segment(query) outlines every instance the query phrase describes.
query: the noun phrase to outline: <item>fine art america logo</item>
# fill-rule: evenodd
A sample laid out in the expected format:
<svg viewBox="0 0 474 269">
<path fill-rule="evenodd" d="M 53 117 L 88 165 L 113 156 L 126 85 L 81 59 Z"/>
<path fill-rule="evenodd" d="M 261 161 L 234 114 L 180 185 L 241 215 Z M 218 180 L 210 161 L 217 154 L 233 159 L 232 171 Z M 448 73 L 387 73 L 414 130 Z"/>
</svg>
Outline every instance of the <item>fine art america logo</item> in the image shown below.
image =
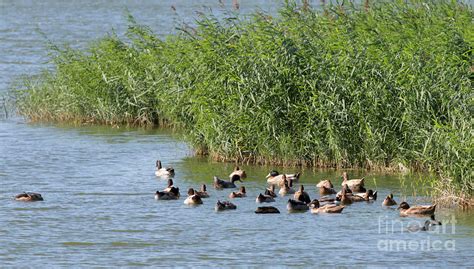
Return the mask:
<svg viewBox="0 0 474 269">
<path fill-rule="evenodd" d="M 451 238 L 447 235 L 454 235 L 456 231 L 455 227 L 457 222 L 454 216 L 443 218 L 438 224 L 432 224 L 429 219 L 425 222 L 421 222 L 418 220 L 408 220 L 410 221 L 395 220 L 386 216 L 380 216 L 378 224 L 378 231 L 381 236 L 386 237 L 386 239 L 379 239 L 377 246 L 378 250 L 383 251 L 451 251 L 455 251 L 455 240 Z"/>
</svg>

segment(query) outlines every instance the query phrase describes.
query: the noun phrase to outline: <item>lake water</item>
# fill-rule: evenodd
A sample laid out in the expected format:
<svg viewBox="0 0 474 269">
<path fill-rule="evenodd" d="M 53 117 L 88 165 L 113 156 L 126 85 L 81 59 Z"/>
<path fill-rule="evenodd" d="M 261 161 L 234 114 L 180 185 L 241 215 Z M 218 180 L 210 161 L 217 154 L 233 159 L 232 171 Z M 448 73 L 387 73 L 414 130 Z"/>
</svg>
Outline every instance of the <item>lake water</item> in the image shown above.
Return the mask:
<svg viewBox="0 0 474 269">
<path fill-rule="evenodd" d="M 274 204 L 283 213 L 276 215 L 257 215 L 252 212 L 256 209 L 255 197 L 266 188 L 265 176 L 273 167 L 243 166 L 249 176 L 243 183 L 248 192 L 248 198 L 233 201 L 238 205 L 237 211 L 217 213 L 213 209 L 217 199 L 225 200 L 231 190 L 218 191 L 211 188 L 212 176 L 217 175 L 225 179 L 233 168 L 232 164 L 215 163 L 194 157 L 190 148 L 181 140 L 179 135 L 165 130 L 116 128 L 94 126 L 82 127 L 63 125 L 29 124 L 17 117 L 0 119 L 0 267 L 73 267 L 147 266 L 210 267 L 294 267 L 348 266 L 473 267 L 474 214 L 444 210 L 437 211 L 437 218 L 444 222 L 443 229 L 428 233 L 408 233 L 405 229 L 426 219 L 401 218 L 396 210 L 383 208 L 381 202 L 384 196 L 393 191 L 398 202 L 405 197 L 410 202 L 420 199 L 411 195 L 416 192 L 419 196 L 424 187 L 416 184 L 417 176 L 405 176 L 357 171 L 348 171 L 353 176 L 367 176 L 367 187 L 379 190 L 379 200 L 374 203 L 361 203 L 349 206 L 339 215 L 288 214 L 285 208 L 288 197 L 278 198 Z M 78 1 L 74 4 L 63 1 L 1 0 L 0 5 L 0 93 L 6 92 L 10 84 L 23 74 L 33 74 L 46 66 L 47 55 L 43 37 L 34 29 L 39 28 L 53 41 L 80 47 L 115 28 L 118 33 L 125 31 L 124 9 L 128 8 L 138 21 L 151 26 L 157 33 L 164 35 L 173 31 L 174 22 L 179 20 L 169 6 L 174 5 L 183 20 L 191 22 L 195 10 L 203 10 L 203 5 L 213 6 L 218 15 L 217 1 L 133 1 Z M 187 188 L 207 183 L 211 197 L 201 206 L 193 208 L 183 204 L 184 197 L 177 201 L 154 201 L 154 192 L 165 187 L 167 181 L 154 176 L 154 163 L 159 158 L 165 164 L 176 168 L 175 184 L 180 187 L 183 197 Z M 317 197 L 315 183 L 324 178 L 330 178 L 339 187 L 341 171 L 324 171 L 302 170 L 301 180 L 313 199 Z M 42 192 L 45 202 L 27 203 L 14 201 L 13 196 L 24 191 Z M 267 1 L 241 1 L 242 12 L 248 12 L 259 7 L 274 13 L 276 4 L 269 5 Z"/>
</svg>

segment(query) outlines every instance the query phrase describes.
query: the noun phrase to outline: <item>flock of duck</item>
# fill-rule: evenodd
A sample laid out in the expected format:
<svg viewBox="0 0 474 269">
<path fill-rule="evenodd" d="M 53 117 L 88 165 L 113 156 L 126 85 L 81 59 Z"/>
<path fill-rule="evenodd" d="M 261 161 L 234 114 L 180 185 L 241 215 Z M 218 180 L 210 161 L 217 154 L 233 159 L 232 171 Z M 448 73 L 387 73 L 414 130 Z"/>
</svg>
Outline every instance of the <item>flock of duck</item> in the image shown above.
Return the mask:
<svg viewBox="0 0 474 269">
<path fill-rule="evenodd" d="M 334 186 L 330 180 L 323 180 L 316 185 L 320 195 L 320 199 L 310 199 L 309 194 L 305 190 L 304 185 L 300 184 L 297 190 L 293 187 L 294 183 L 299 183 L 300 173 L 292 174 L 281 174 L 276 171 L 271 171 L 266 178 L 269 185 L 265 190 L 256 197 L 256 204 L 269 203 L 274 202 L 277 195 L 275 188 L 280 187 L 278 194 L 282 197 L 291 195 L 294 197 L 287 200 L 287 210 L 290 212 L 300 212 L 309 211 L 315 214 L 321 213 L 336 214 L 340 213 L 344 210 L 346 205 L 361 202 L 373 202 L 377 200 L 377 191 L 364 188 L 364 178 L 358 179 L 349 179 L 346 171 L 342 175 L 343 180 L 341 185 L 342 189 L 338 193 L 334 188 Z M 442 224 L 434 219 L 434 213 L 437 205 L 423 205 L 411 206 L 406 202 L 401 202 L 398 207 L 401 216 L 430 216 L 430 220 L 427 220 L 423 226 L 411 228 L 413 230 L 428 230 L 432 226 Z M 161 191 L 156 191 L 155 195 L 155 199 L 160 200 L 176 200 L 180 199 L 180 192 L 179 188 L 175 186 L 172 178 L 176 171 L 171 167 L 163 167 L 159 159 L 156 163 L 155 175 L 159 177 L 164 177 L 168 178 L 168 183 L 166 188 Z M 242 179 L 247 177 L 246 172 L 238 167 L 235 167 L 234 171 L 229 176 L 229 181 L 223 180 L 214 175 L 213 182 L 213 187 L 218 190 L 237 188 L 236 182 L 244 183 Z M 191 205 L 198 205 L 203 204 L 203 199 L 210 197 L 205 184 L 202 184 L 199 190 L 190 187 L 187 192 L 187 197 L 184 201 L 184 204 Z M 22 201 L 42 201 L 44 200 L 41 194 L 32 192 L 25 192 L 15 196 L 15 200 Z M 215 211 L 233 210 L 238 209 L 236 205 L 230 201 L 222 201 L 218 200 L 215 206 Z M 254 213 L 261 214 L 265 214 L 280 213 L 279 209 L 273 206 L 258 206 Z M 228 195 L 229 199 L 245 198 L 247 195 L 245 186 L 240 186 L 238 191 L 233 191 Z M 382 206 L 389 207 L 397 205 L 397 202 L 393 199 L 393 194 L 388 194 L 382 202 Z"/>
<path fill-rule="evenodd" d="M 341 185 L 342 189 L 338 193 L 334 188 L 334 186 L 330 180 L 323 180 L 316 185 L 320 195 L 320 199 L 311 199 L 309 195 L 305 190 L 304 185 L 300 184 L 297 190 L 292 185 L 299 182 L 300 173 L 292 174 L 281 174 L 276 171 L 271 171 L 266 178 L 269 186 L 255 198 L 258 204 L 275 202 L 277 195 L 275 188 L 279 187 L 278 195 L 282 197 L 290 195 L 294 196 L 287 201 L 287 210 L 290 212 L 300 212 L 309 211 L 314 214 L 323 213 L 336 214 L 342 212 L 346 205 L 361 202 L 373 202 L 377 200 L 377 191 L 365 188 L 364 183 L 364 178 L 358 179 L 349 179 L 346 171 L 342 175 L 343 181 Z M 430 220 L 426 220 L 425 225 L 415 228 L 411 227 L 411 230 L 427 230 L 434 225 L 440 225 L 441 223 L 435 220 L 434 213 L 437 205 L 423 205 L 411 206 L 406 202 L 401 202 L 398 207 L 401 216 L 430 216 Z M 174 169 L 171 167 L 163 167 L 159 159 L 156 163 L 156 168 L 155 175 L 159 177 L 168 177 L 168 185 L 164 190 L 156 192 L 155 199 L 160 200 L 176 200 L 180 198 L 179 188 L 174 186 L 174 182 L 170 177 L 174 177 Z M 223 180 L 214 175 L 213 182 L 213 187 L 218 190 L 237 188 L 236 182 L 244 183 L 242 179 L 247 177 L 246 172 L 238 167 L 235 167 L 233 172 L 229 176 L 229 181 Z M 211 197 L 207 192 L 206 184 L 202 184 L 199 191 L 192 188 L 188 189 L 188 196 L 183 202 L 188 205 L 198 205 L 203 203 L 202 199 Z M 230 201 L 222 201 L 218 200 L 215 206 L 215 211 L 234 210 L 238 207 Z M 280 213 L 279 209 L 273 206 L 258 206 L 254 213 L 262 214 Z M 240 186 L 238 191 L 233 191 L 228 195 L 229 199 L 243 198 L 247 197 L 245 186 Z M 397 205 L 397 202 L 393 199 L 393 194 L 388 194 L 382 202 L 382 206 L 389 207 Z"/>
</svg>

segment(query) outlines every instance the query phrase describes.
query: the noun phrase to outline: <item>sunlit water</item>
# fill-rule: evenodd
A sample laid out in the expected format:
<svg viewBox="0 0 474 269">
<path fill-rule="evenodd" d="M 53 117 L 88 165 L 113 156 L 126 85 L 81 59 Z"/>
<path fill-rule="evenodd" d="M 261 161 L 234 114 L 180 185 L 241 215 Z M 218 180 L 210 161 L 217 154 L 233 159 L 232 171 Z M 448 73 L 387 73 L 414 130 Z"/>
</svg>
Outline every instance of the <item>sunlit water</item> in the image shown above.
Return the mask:
<svg viewBox="0 0 474 269">
<path fill-rule="evenodd" d="M 278 198 L 274 204 L 283 213 L 276 215 L 257 215 L 253 213 L 256 207 L 255 197 L 266 188 L 265 176 L 273 167 L 243 166 L 249 177 L 244 181 L 249 197 L 233 201 L 239 207 L 233 212 L 215 213 L 214 206 L 218 199 L 225 200 L 231 190 L 217 191 L 211 188 L 212 176 L 226 178 L 233 168 L 231 164 L 214 163 L 192 157 L 192 150 L 174 134 L 168 131 L 101 127 L 77 127 L 27 124 L 18 117 L 0 120 L 0 267 L 41 266 L 95 266 L 164 266 L 205 267 L 239 266 L 250 267 L 298 266 L 303 268 L 322 266 L 402 266 L 473 267 L 474 219 L 472 214 L 441 210 L 436 217 L 444 222 L 443 229 L 436 232 L 406 233 L 407 226 L 422 223 L 425 219 L 401 218 L 396 210 L 381 207 L 382 197 L 393 191 L 397 202 L 406 197 L 411 203 L 417 176 L 403 176 L 349 171 L 353 176 L 367 176 L 367 187 L 379 190 L 379 200 L 374 203 L 361 203 L 349 206 L 339 215 L 288 214 L 285 208 L 288 197 Z M 0 1 L 0 92 L 5 92 L 18 75 L 35 73 L 46 64 L 44 40 L 35 30 L 37 26 L 53 40 L 81 46 L 114 28 L 120 33 L 124 30 L 123 10 L 126 6 L 139 21 L 149 25 L 160 34 L 172 32 L 175 18 L 170 8 L 174 1 L 123 1 L 79 1 L 75 4 L 64 1 L 4 1 Z M 175 182 L 184 196 L 187 188 L 207 183 L 211 197 L 195 208 L 183 205 L 184 197 L 176 201 L 154 201 L 153 192 L 165 188 L 166 180 L 154 176 L 154 163 L 159 157 L 165 165 L 173 165 L 176 170 Z M 315 183 L 324 178 L 330 178 L 339 187 L 341 171 L 319 171 L 303 170 L 301 180 L 313 199 L 317 197 Z M 191 22 L 190 15 L 204 4 L 216 6 L 215 1 L 176 1 L 177 12 Z M 23 191 L 41 192 L 46 201 L 31 203 L 13 201 L 13 196 Z M 265 1 L 240 1 L 245 13 L 258 6 L 273 10 Z M 416 192 L 419 196 L 424 188 L 419 186 Z"/>
</svg>

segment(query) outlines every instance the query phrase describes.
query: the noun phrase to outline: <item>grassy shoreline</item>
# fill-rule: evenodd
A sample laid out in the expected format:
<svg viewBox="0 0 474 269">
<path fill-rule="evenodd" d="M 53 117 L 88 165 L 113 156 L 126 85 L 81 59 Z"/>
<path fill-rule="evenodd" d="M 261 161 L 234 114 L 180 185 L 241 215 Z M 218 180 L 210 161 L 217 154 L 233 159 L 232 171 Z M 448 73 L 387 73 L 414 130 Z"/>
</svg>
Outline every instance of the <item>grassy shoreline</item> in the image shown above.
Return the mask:
<svg viewBox="0 0 474 269">
<path fill-rule="evenodd" d="M 434 172 L 439 176 L 438 196 L 447 197 L 446 190 L 452 195 L 471 201 L 474 187 L 473 179 L 473 58 L 474 36 L 472 7 L 451 1 L 425 1 L 377 2 L 368 9 L 358 5 L 327 6 L 322 10 L 305 9 L 291 3 L 281 9 L 277 18 L 257 12 L 245 20 L 232 13 L 222 20 L 205 14 L 197 21 L 197 27 L 183 26 L 179 34 L 161 40 L 149 28 L 139 25 L 130 17 L 127 38 L 110 35 L 95 41 L 84 52 L 66 47 L 51 46 L 55 71 L 44 71 L 37 79 L 28 79 L 16 92 L 17 106 L 20 113 L 32 121 L 73 121 L 112 124 L 179 126 L 198 154 L 210 155 L 215 160 L 267 164 L 376 169 L 405 169 Z"/>
</svg>

